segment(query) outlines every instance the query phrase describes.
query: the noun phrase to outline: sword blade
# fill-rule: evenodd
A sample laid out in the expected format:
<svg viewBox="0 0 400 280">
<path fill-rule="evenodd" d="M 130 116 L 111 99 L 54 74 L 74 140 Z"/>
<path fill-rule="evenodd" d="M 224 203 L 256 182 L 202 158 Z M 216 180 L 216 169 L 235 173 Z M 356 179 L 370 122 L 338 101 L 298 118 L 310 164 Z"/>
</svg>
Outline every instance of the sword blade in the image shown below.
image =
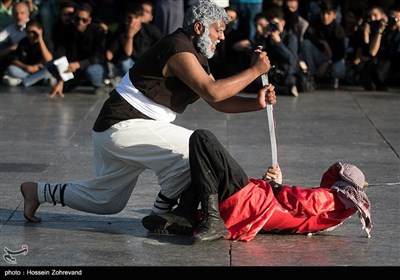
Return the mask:
<svg viewBox="0 0 400 280">
<path fill-rule="evenodd" d="M 273 105 L 271 104 L 267 104 L 267 111 L 268 123 L 270 139 L 271 146 L 272 164 L 274 166 L 278 166 L 277 153 L 277 147 L 275 129 L 274 120 L 273 109 Z M 263 86 L 265 86 L 269 84 L 268 75 L 264 73 L 261 77 Z"/>
</svg>

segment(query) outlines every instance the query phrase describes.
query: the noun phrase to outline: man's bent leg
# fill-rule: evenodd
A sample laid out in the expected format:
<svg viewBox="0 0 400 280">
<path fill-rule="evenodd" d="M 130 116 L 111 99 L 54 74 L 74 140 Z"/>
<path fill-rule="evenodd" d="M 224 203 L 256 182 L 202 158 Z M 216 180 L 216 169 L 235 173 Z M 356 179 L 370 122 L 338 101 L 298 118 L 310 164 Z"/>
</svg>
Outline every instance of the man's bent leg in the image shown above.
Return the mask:
<svg viewBox="0 0 400 280">
<path fill-rule="evenodd" d="M 197 130 L 191 135 L 189 147 L 192 183 L 201 198 L 201 207 L 202 219 L 193 238 L 195 242 L 211 241 L 226 237 L 228 233 L 224 222 L 220 216 L 219 209 L 219 202 L 221 198 L 219 198 L 226 190 L 231 189 L 230 192 L 234 193 L 238 183 L 235 176 L 244 174 L 242 181 L 247 182 L 247 178 L 244 173 L 238 172 L 241 168 L 238 169 L 239 165 L 230 156 L 227 150 L 223 147 L 215 136 L 210 132 L 206 130 Z M 234 163 L 231 168 L 230 162 Z"/>
</svg>

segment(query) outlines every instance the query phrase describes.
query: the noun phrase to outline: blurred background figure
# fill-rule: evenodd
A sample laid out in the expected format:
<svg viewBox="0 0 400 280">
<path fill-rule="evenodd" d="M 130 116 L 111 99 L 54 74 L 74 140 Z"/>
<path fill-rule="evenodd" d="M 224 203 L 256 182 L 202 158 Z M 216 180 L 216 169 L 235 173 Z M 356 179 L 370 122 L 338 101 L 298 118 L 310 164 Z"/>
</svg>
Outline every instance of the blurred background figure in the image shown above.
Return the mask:
<svg viewBox="0 0 400 280">
<path fill-rule="evenodd" d="M 26 37 L 26 25 L 30 18 L 30 14 L 28 5 L 24 2 L 17 2 L 13 7 L 13 23 L 7 26 L 7 27 L 0 31 L 0 76 L 2 76 L 5 70 L 11 62 L 13 58 L 12 56 L 12 52 L 15 51 L 18 45 L 19 41 Z"/>
<path fill-rule="evenodd" d="M 0 31 L 12 24 L 13 20 L 12 12 L 13 8 L 14 0 L 5 0 L 0 2 Z"/>
<path fill-rule="evenodd" d="M 248 38 L 250 39 L 255 36 L 256 31 L 253 22 L 254 17 L 259 13 L 263 11 L 263 0 L 230 0 L 229 2 L 231 7 L 237 9 L 239 16 L 237 27 L 233 28 L 237 29 Z"/>
<path fill-rule="evenodd" d="M 22 80 L 39 71 L 49 62 L 53 59 L 52 50 L 52 45 L 51 41 L 45 39 L 43 29 L 39 21 L 31 20 L 26 25 L 27 36 L 20 41 L 16 50 L 13 56 L 14 57 L 10 65 L 9 65 L 3 78 L 3 84 L 10 86 L 17 86 L 21 84 Z M 50 74 L 44 79 L 48 79 L 52 76 Z"/>
<path fill-rule="evenodd" d="M 156 1 L 155 5 L 154 20 L 154 24 L 159 28 L 163 35 L 167 35 L 171 33 L 177 29 L 177 28 L 182 27 L 185 9 L 185 1 L 181 0 L 163 0 L 161 1 Z"/>
<path fill-rule="evenodd" d="M 302 60 L 304 60 L 313 76 L 318 80 L 329 80 L 334 89 L 339 88 L 339 81 L 344 78 L 346 71 L 345 65 L 346 43 L 346 37 L 343 27 L 335 20 L 337 15 L 337 4 L 335 0 L 325 0 L 321 2 L 320 7 L 319 19 L 312 23 L 311 23 L 304 35 L 304 39 L 301 45 L 301 54 Z"/>
<path fill-rule="evenodd" d="M 299 6 L 299 0 L 285 0 L 283 6 L 282 6 L 284 13 L 285 23 L 285 27 L 286 32 L 295 34 L 299 43 L 303 41 L 304 35 L 309 25 L 308 21 L 305 19 L 300 15 Z"/>
<path fill-rule="evenodd" d="M 254 23 L 256 30 L 256 34 L 253 38 L 252 43 L 254 49 L 261 45 L 267 53 L 271 62 L 275 67 L 270 70 L 268 74 L 270 82 L 274 84 L 277 94 L 290 94 L 294 96 L 298 96 L 297 82 L 296 73 L 299 67 L 298 50 L 298 42 L 295 34 L 286 32 L 284 28 L 285 22 L 283 10 L 279 7 L 272 7 L 265 12 L 256 15 Z"/>
<path fill-rule="evenodd" d="M 74 74 L 74 78 L 64 83 L 57 71 L 51 67 L 48 69 L 58 80 L 57 84 L 51 90 L 50 97 L 57 95 L 64 96 L 63 91 L 67 92 L 87 82 L 94 87 L 94 94 L 102 94 L 106 92 L 104 81 L 106 67 L 105 64 L 105 45 L 106 35 L 104 29 L 98 24 L 92 22 L 92 7 L 86 3 L 81 3 L 75 7 L 72 25 L 67 25 L 65 32 L 55 50 L 55 58 L 66 56 L 69 63 L 67 71 Z"/>
<path fill-rule="evenodd" d="M 366 91 L 367 90 L 388 91 L 388 84 L 399 85 L 400 71 L 400 4 L 398 3 L 390 7 L 389 17 L 384 17 L 379 20 L 377 26 L 377 30 L 373 34 L 369 46 L 369 53 L 372 58 L 366 62 L 361 77 L 361 83 Z"/>
<path fill-rule="evenodd" d="M 61 45 L 63 41 L 63 37 L 68 29 L 72 27 L 69 26 L 73 26 L 73 18 L 75 10 L 76 5 L 74 1 L 64 1 L 60 6 L 60 10 L 58 18 L 56 18 L 56 21 L 51 37 L 52 40 L 54 45 L 54 49 L 58 49 L 62 47 L 59 45 Z"/>
<path fill-rule="evenodd" d="M 157 26 L 143 22 L 144 12 L 142 5 L 138 3 L 132 3 L 126 7 L 124 15 L 125 21 L 123 25 L 118 29 L 114 38 L 106 48 L 106 58 L 108 62 L 112 62 L 116 69 L 112 70 L 113 74 L 109 74 L 111 79 L 117 76 L 122 76 L 133 66 L 135 62 L 142 54 L 159 40 L 163 36 Z M 114 81 L 114 83 L 118 83 L 118 81 Z"/>
<path fill-rule="evenodd" d="M 143 10 L 143 15 L 142 19 L 143 23 L 145 23 L 149 24 L 153 23 L 154 15 L 154 5 L 152 1 L 145 0 L 141 2 L 141 3 Z"/>
</svg>

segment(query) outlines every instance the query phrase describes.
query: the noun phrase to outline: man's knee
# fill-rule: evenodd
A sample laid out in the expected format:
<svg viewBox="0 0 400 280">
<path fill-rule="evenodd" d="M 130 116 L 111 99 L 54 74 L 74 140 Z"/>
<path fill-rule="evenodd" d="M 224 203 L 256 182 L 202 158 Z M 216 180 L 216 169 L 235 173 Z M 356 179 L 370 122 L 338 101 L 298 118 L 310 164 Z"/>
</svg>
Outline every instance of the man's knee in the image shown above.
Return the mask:
<svg viewBox="0 0 400 280">
<path fill-rule="evenodd" d="M 209 130 L 201 129 L 197 129 L 199 130 L 195 130 L 190 137 L 189 141 L 190 143 L 194 143 L 202 139 L 205 140 L 210 140 L 214 141 L 215 137 L 216 138 L 213 133 L 212 134 Z"/>
</svg>

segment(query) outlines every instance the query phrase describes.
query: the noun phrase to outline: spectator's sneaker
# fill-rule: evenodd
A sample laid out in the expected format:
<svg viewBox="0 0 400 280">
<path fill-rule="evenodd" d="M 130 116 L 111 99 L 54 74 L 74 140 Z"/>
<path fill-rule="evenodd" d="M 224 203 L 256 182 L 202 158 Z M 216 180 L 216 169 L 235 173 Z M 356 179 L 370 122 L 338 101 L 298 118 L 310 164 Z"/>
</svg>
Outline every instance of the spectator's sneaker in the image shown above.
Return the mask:
<svg viewBox="0 0 400 280">
<path fill-rule="evenodd" d="M 109 94 L 110 90 L 110 88 L 108 87 L 103 87 L 101 88 L 97 88 L 94 90 L 94 94 L 99 96 Z"/>
<path fill-rule="evenodd" d="M 364 90 L 368 91 L 372 91 L 375 90 L 373 82 L 372 82 L 370 77 L 364 74 L 363 73 L 360 77 L 360 82 L 364 89 Z"/>
<path fill-rule="evenodd" d="M 122 77 L 120 76 L 115 76 L 115 77 L 111 79 L 111 84 L 113 87 L 117 87 L 120 82 L 122 79 Z"/>
<path fill-rule="evenodd" d="M 296 97 L 298 97 L 299 93 L 298 95 L 298 90 L 296 85 L 293 85 L 290 90 L 291 94 Z"/>
<path fill-rule="evenodd" d="M 10 75 L 5 75 L 3 76 L 3 80 L 2 82 L 4 85 L 13 87 L 18 86 L 21 84 L 22 80 L 22 79 L 9 76 Z"/>
<path fill-rule="evenodd" d="M 333 87 L 334 89 L 338 89 L 339 87 L 339 78 L 334 78 L 333 83 Z"/>
<path fill-rule="evenodd" d="M 384 85 L 377 85 L 376 87 L 376 91 L 388 92 L 388 88 Z"/>
<path fill-rule="evenodd" d="M 48 84 L 50 87 L 54 87 L 57 83 L 58 82 L 56 78 L 54 77 L 50 77 L 48 80 Z"/>
</svg>

